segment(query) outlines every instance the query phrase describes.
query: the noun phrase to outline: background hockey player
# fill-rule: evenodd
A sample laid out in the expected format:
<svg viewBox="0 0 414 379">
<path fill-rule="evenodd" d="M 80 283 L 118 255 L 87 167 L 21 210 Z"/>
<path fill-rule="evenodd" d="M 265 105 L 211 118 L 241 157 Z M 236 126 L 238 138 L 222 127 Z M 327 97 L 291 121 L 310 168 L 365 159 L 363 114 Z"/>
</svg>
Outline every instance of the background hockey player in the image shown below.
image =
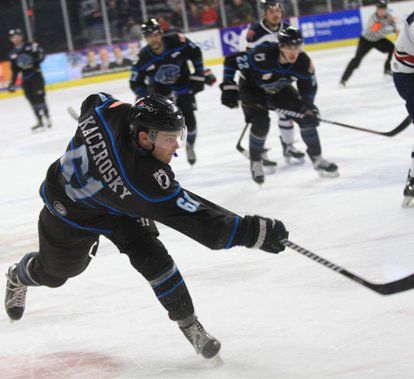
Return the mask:
<svg viewBox="0 0 414 379">
<path fill-rule="evenodd" d="M 293 27 L 287 27 L 279 33 L 279 44 L 273 43 L 262 44 L 253 49 L 228 56 L 224 62 L 223 83 L 220 84 L 223 105 L 233 108 L 237 107 L 240 98 L 246 122 L 251 123 L 251 133 L 249 146 L 251 163 L 250 167 L 253 180 L 260 184 L 264 182 L 264 172 L 261 157 L 264 147 L 265 139 L 269 129 L 268 110 L 278 108 L 306 114 L 304 118 L 296 120 L 300 127 L 302 139 L 307 146 L 307 152 L 320 176 L 335 177 L 339 175 L 337 166 L 323 158 L 319 136 L 316 128 L 319 124 L 318 118 L 319 114 L 314 102 L 317 89 L 317 85 L 312 61 L 306 53 L 301 50 L 303 39 L 299 30 Z M 238 88 L 234 82 L 234 77 L 237 71 L 241 71 L 241 77 Z M 292 85 L 293 79 L 297 80 L 297 91 Z"/>
<path fill-rule="evenodd" d="M 19 73 L 22 72 L 22 87 L 26 98 L 31 105 L 37 119 L 37 124 L 32 127 L 33 130 L 52 126 L 45 98 L 45 82 L 41 71 L 40 64 L 45 58 L 44 50 L 35 42 L 24 42 L 23 32 L 19 29 L 11 29 L 9 32 L 9 38 L 14 46 L 13 50 L 9 53 L 9 59 L 11 64 L 12 76 L 11 80 L 8 86 L 8 92 L 15 92 L 15 84 Z"/>
<path fill-rule="evenodd" d="M 263 19 L 250 25 L 246 32 L 241 34 L 241 39 L 240 43 L 241 51 L 252 49 L 264 42 L 269 42 L 278 43 L 278 35 L 283 28 L 290 26 L 282 20 L 283 14 L 283 10 L 280 2 L 275 0 L 261 0 L 260 4 L 263 14 Z M 287 163 L 304 163 L 304 153 L 295 148 L 293 144 L 294 140 L 294 126 L 292 120 L 288 119 L 284 114 L 278 114 L 279 119 L 280 139 L 282 144 L 283 154 Z M 256 138 L 259 136 L 254 136 L 251 130 L 251 138 Z M 270 118 L 267 116 L 267 121 L 270 126 Z"/>
<path fill-rule="evenodd" d="M 197 319 L 191 298 L 184 281 L 174 261 L 158 238 L 159 234 L 153 220 L 160 222 L 213 249 L 221 249 L 242 246 L 256 248 L 272 253 L 277 253 L 285 249 L 280 241 L 289 236 L 281 221 L 257 216 L 239 216 L 181 187 L 176 180 L 169 164 L 177 149 L 184 143 L 186 130 L 183 113 L 172 101 L 161 95 L 149 95 L 132 106 L 103 93 L 88 96 L 82 105 L 79 126 L 64 155 L 52 164 L 40 189 L 40 193 L 45 205 L 39 216 L 39 252 L 26 254 L 19 263 L 9 267 L 5 305 L 10 320 L 18 320 L 23 316 L 27 286 L 41 286 L 58 287 L 85 270 L 97 249 L 100 234 L 107 237 L 120 251 L 128 256 L 132 266 L 145 277 L 161 304 L 199 353 L 209 359 L 220 350 L 220 343 L 205 331 Z"/>
<path fill-rule="evenodd" d="M 158 93 L 172 98 L 182 110 L 188 127 L 188 136 L 186 150 L 188 162 L 192 165 L 196 162 L 196 156 L 194 148 L 197 133 L 196 120 L 194 112 L 197 108 L 195 94 L 204 89 L 205 79 L 201 49 L 182 34 L 173 33 L 163 36 L 159 22 L 154 18 L 150 18 L 146 23 L 142 24 L 141 28 L 148 44 L 140 51 L 137 61 L 133 64 L 130 81 L 130 87 L 139 98 L 149 94 Z M 191 74 L 187 61 L 191 61 L 195 71 Z"/>
<path fill-rule="evenodd" d="M 414 120 L 414 12 L 405 19 L 405 21 L 400 34 L 396 42 L 392 63 L 393 79 L 397 90 L 399 94 L 405 101 L 408 112 L 412 120 Z M 404 199 L 402 205 L 403 207 L 410 206 L 414 206 L 414 146 L 411 155 L 411 167 L 408 174 L 406 185 L 404 189 Z"/>
<path fill-rule="evenodd" d="M 358 68 L 365 55 L 373 48 L 387 54 L 387 57 L 384 66 L 384 74 L 391 74 L 390 62 L 394 48 L 394 44 L 386 38 L 386 35 L 394 32 L 398 33 L 394 18 L 387 10 L 387 0 L 378 0 L 376 7 L 376 12 L 370 17 L 366 26 L 362 34 L 359 39 L 357 50 L 355 56 L 348 64 L 341 78 L 341 85 L 345 86 L 355 69 Z"/>
</svg>

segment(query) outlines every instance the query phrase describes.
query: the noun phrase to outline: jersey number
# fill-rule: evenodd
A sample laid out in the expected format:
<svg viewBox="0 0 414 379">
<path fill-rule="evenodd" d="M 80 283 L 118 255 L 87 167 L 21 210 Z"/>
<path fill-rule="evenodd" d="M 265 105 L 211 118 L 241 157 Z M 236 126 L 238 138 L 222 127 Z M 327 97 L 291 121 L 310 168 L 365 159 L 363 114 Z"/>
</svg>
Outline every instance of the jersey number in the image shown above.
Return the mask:
<svg viewBox="0 0 414 379">
<path fill-rule="evenodd" d="M 101 181 L 99 181 L 91 177 L 88 173 L 89 161 L 85 145 L 82 145 L 75 149 L 67 151 L 60 159 L 61 169 L 62 174 L 68 184 L 65 184 L 65 191 L 68 197 L 75 201 L 87 198 L 92 196 L 98 192 L 104 187 Z M 71 183 L 74 175 L 79 186 L 80 187 L 73 187 Z"/>
<path fill-rule="evenodd" d="M 240 70 L 244 69 L 248 69 L 249 68 L 248 57 L 247 55 L 241 55 L 243 56 L 238 56 L 236 59 L 238 66 Z"/>
<path fill-rule="evenodd" d="M 200 205 L 200 203 L 190 197 L 186 191 L 183 191 L 183 197 L 181 197 L 177 198 L 176 203 L 179 207 L 191 213 L 192 213 L 196 212 Z"/>
</svg>

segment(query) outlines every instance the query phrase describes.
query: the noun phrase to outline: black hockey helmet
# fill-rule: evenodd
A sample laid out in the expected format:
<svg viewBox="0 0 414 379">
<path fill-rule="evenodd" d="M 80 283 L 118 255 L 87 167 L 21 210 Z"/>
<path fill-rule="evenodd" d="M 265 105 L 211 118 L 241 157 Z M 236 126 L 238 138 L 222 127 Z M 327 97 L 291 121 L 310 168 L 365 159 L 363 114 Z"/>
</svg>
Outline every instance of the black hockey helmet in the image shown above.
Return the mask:
<svg viewBox="0 0 414 379">
<path fill-rule="evenodd" d="M 152 17 L 142 24 L 141 25 L 142 34 L 143 32 L 144 36 L 146 36 L 153 33 L 162 33 L 162 30 L 159 22 L 156 17 Z"/>
<path fill-rule="evenodd" d="M 286 28 L 282 29 L 280 33 L 278 35 L 279 44 L 282 45 L 299 46 L 303 44 L 303 38 L 301 33 L 299 29 L 296 28 L 291 26 L 287 26 Z"/>
<path fill-rule="evenodd" d="M 385 0 L 378 0 L 376 4 L 376 8 L 378 9 L 381 8 L 386 9 L 388 4 L 389 3 Z"/>
<path fill-rule="evenodd" d="M 138 100 L 131 108 L 129 120 L 130 127 L 133 138 L 137 139 L 139 132 L 144 131 L 148 133 L 151 141 L 155 143 L 156 136 L 159 131 L 174 132 L 181 132 L 185 133 L 186 129 L 185 120 L 181 109 L 174 104 L 170 99 L 162 95 L 156 94 L 152 94 Z"/>
<path fill-rule="evenodd" d="M 260 8 L 264 11 L 265 11 L 269 8 L 273 7 L 277 7 L 281 9 L 282 9 L 282 7 L 280 1 L 274 0 L 260 0 Z"/>
<path fill-rule="evenodd" d="M 8 33 L 9 38 L 13 37 L 14 35 L 18 35 L 23 36 L 23 33 L 21 29 L 17 28 L 12 28 L 14 29 L 10 29 Z"/>
</svg>

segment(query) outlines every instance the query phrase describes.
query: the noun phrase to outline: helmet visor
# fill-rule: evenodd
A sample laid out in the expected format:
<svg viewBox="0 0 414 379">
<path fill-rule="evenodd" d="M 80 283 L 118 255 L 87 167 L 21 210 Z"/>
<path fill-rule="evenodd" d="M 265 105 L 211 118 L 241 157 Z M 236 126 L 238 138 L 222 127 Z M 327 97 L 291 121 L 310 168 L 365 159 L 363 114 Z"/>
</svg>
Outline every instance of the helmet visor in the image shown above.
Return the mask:
<svg viewBox="0 0 414 379">
<path fill-rule="evenodd" d="M 158 146 L 165 149 L 169 149 L 174 147 L 177 148 L 183 148 L 185 145 L 187 137 L 187 130 L 186 125 L 177 131 L 158 131 L 155 138 L 154 145 Z"/>
</svg>

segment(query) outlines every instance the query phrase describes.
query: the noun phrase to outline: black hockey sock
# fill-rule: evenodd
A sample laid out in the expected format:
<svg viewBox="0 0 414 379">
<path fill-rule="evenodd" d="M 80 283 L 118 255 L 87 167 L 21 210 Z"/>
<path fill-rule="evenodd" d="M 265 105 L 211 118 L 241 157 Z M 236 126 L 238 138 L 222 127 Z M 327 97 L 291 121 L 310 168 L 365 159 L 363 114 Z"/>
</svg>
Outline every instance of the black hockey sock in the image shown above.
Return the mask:
<svg viewBox="0 0 414 379">
<path fill-rule="evenodd" d="M 250 159 L 253 161 L 257 161 L 261 160 L 262 153 L 264 149 L 265 141 L 265 137 L 261 137 L 254 135 L 251 131 L 250 134 L 249 143 Z"/>
<path fill-rule="evenodd" d="M 197 131 L 195 130 L 191 131 L 188 131 L 187 136 L 187 143 L 190 145 L 194 145 L 196 139 L 197 133 Z"/>
<path fill-rule="evenodd" d="M 314 157 L 322 155 L 321 154 L 321 146 L 319 137 L 318 132 L 316 128 L 302 128 L 304 129 L 300 129 L 301 135 L 303 140 L 307 147 L 307 153 L 308 153 L 310 157 Z"/>
<path fill-rule="evenodd" d="M 36 256 L 37 253 L 32 252 L 25 255 L 18 264 L 16 268 L 16 271 L 19 281 L 23 284 L 27 286 L 39 286 L 40 284 L 35 281 L 32 277 L 31 273 L 30 272 L 30 268 L 32 259 Z"/>
<path fill-rule="evenodd" d="M 187 319 L 189 317 L 194 314 L 194 310 L 193 303 L 185 283 L 175 263 L 171 266 L 169 266 L 169 269 L 156 278 L 150 281 L 149 282 L 155 293 L 159 301 L 168 312 L 170 319 L 174 321 Z"/>
</svg>

